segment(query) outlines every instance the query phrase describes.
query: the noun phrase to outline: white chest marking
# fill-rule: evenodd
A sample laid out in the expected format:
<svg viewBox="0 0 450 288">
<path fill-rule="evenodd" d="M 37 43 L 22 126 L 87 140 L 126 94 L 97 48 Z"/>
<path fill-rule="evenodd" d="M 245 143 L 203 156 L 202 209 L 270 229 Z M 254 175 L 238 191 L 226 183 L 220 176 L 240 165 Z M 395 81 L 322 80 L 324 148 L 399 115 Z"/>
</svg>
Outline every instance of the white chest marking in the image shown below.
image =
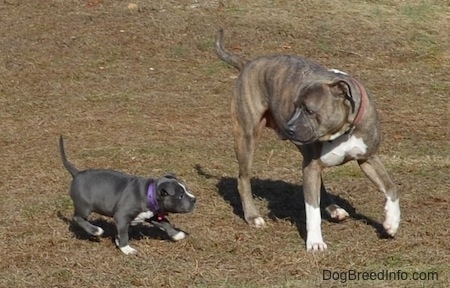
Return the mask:
<svg viewBox="0 0 450 288">
<path fill-rule="evenodd" d="M 142 223 L 147 219 L 149 219 L 154 216 L 154 213 L 150 211 L 147 211 L 139 213 L 136 217 L 131 223 L 132 226 L 136 225 L 140 223 Z"/>
<path fill-rule="evenodd" d="M 328 167 L 342 164 L 346 158 L 358 159 L 358 156 L 363 156 L 367 150 L 367 146 L 360 137 L 359 139 L 353 135 L 351 136 L 347 135 L 343 135 L 332 141 L 324 142 L 322 148 L 320 160 Z"/>
</svg>

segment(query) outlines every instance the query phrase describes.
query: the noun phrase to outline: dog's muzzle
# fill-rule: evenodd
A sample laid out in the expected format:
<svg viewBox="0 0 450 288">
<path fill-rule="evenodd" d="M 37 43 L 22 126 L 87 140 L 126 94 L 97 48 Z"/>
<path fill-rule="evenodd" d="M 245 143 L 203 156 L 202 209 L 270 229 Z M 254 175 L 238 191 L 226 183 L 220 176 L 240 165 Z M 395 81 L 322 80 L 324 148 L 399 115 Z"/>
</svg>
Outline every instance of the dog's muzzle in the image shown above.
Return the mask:
<svg viewBox="0 0 450 288">
<path fill-rule="evenodd" d="M 302 108 L 297 107 L 294 112 L 292 116 L 285 126 L 285 130 L 288 137 L 290 141 L 297 145 L 303 145 L 311 143 L 317 140 L 311 124 L 310 121 L 303 112 L 304 112 Z"/>
</svg>

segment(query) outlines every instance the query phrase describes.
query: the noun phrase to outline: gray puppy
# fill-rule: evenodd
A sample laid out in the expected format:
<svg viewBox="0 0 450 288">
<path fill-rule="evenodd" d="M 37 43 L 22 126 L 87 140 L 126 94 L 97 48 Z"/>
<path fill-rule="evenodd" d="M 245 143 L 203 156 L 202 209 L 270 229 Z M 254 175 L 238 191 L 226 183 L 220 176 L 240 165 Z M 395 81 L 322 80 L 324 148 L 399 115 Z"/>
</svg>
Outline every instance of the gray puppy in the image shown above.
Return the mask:
<svg viewBox="0 0 450 288">
<path fill-rule="evenodd" d="M 347 212 L 333 202 L 326 192 L 321 175 L 325 168 L 340 165 L 355 159 L 364 173 L 386 197 L 384 228 L 389 235 L 394 236 L 399 226 L 400 218 L 400 209 L 396 186 L 390 178 L 376 152 L 381 139 L 378 117 L 373 99 L 361 82 L 343 72 L 333 69 L 327 69 L 308 59 L 289 55 L 280 55 L 264 56 L 250 61 L 223 48 L 223 31 L 219 30 L 216 40 L 216 52 L 219 58 L 240 71 L 231 102 L 231 119 L 235 151 L 239 166 L 238 189 L 243 207 L 245 220 L 251 225 L 258 227 L 264 226 L 264 222 L 253 202 L 250 181 L 253 156 L 263 128 L 272 127 L 282 140 L 288 140 L 297 146 L 303 156 L 303 187 L 305 204 L 307 236 L 306 245 L 308 250 L 324 250 L 328 248 L 322 238 L 320 205 L 321 200 L 331 217 L 340 220 L 350 216 Z"/>
<path fill-rule="evenodd" d="M 134 254 L 138 251 L 128 245 L 129 238 L 128 231 L 129 225 L 135 225 L 147 220 L 151 223 L 167 233 L 172 240 L 177 241 L 185 238 L 186 234 L 182 231 L 175 229 L 165 217 L 168 213 L 187 213 L 193 210 L 196 199 L 173 175 L 166 175 L 158 179 L 146 178 L 130 175 L 108 169 L 91 169 L 80 171 L 67 160 L 64 149 L 63 137 L 60 136 L 59 143 L 62 162 L 73 178 L 70 187 L 70 193 L 74 206 L 73 220 L 88 233 L 97 237 L 104 233 L 103 229 L 93 225 L 87 221 L 87 217 L 93 212 L 114 218 L 117 229 L 117 235 L 115 243 L 124 254 Z"/>
</svg>

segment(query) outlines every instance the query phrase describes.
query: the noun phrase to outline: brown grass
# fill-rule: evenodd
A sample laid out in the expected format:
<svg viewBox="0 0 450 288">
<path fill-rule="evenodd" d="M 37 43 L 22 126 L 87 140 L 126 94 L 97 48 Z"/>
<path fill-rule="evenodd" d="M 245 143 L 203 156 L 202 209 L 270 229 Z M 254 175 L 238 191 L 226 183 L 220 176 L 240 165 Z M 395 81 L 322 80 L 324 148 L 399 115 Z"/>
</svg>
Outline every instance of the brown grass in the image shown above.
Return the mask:
<svg viewBox="0 0 450 288">
<path fill-rule="evenodd" d="M 360 1 L 354 0 L 332 1 L 243 1 L 231 0 L 209 1 L 135 1 L 138 7 L 128 7 L 129 1 L 97 0 L 52 0 L 33 1 L 8 0 L 0 2 L 0 212 L 0 287 L 310 287 L 315 286 L 444 287 L 449 285 L 449 172 L 450 10 L 447 1 Z M 268 220 L 267 229 L 249 229 L 242 218 L 235 177 L 237 171 L 229 124 L 229 101 L 236 72 L 219 61 L 213 50 L 213 42 L 218 26 L 226 29 L 226 45 L 248 57 L 277 53 L 297 54 L 312 58 L 326 66 L 342 69 L 362 79 L 374 94 L 381 116 L 384 140 L 380 153 L 400 190 L 403 219 L 398 236 L 394 240 L 378 239 L 376 230 L 383 218 L 383 198 L 353 164 L 328 170 L 324 177 L 332 194 L 352 212 L 352 218 L 340 224 L 323 221 L 323 232 L 330 251 L 323 253 L 306 253 L 304 245 L 304 215 L 301 190 L 300 156 L 290 143 L 280 142 L 268 129 L 256 154 L 254 188 L 257 204 Z M 62 167 L 57 150 L 57 136 L 65 134 L 68 157 L 79 167 L 107 167 L 131 173 L 157 177 L 170 170 L 186 180 L 199 200 L 194 214 L 170 216 L 173 223 L 191 235 L 185 240 L 175 244 L 149 226 L 144 225 L 132 230 L 132 245 L 141 253 L 137 256 L 124 256 L 113 244 L 114 227 L 108 218 L 92 217 L 108 230 L 107 236 L 92 242 L 67 221 L 72 212 L 72 204 L 67 192 L 70 176 Z M 440 279 L 417 281 L 323 281 L 323 269 L 341 272 L 349 270 L 372 271 L 437 272 Z"/>
</svg>

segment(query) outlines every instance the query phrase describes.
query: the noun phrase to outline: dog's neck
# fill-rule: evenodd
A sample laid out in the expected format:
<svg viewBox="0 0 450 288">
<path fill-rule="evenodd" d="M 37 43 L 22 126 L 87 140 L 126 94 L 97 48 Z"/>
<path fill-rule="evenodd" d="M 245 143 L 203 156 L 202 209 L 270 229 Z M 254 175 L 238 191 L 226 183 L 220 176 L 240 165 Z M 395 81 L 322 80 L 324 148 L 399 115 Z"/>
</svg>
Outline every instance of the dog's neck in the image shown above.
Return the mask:
<svg viewBox="0 0 450 288">
<path fill-rule="evenodd" d="M 155 182 L 151 182 L 149 185 L 147 195 L 147 205 L 151 212 L 158 212 L 159 208 L 158 202 L 157 202 L 155 190 L 156 190 L 156 184 Z"/>
<path fill-rule="evenodd" d="M 354 84 L 355 82 L 357 86 L 360 91 L 361 98 L 360 100 L 360 104 L 355 118 L 352 126 L 356 126 L 360 121 L 364 113 L 367 99 L 367 93 L 365 89 L 359 81 L 353 78 Z"/>
</svg>

